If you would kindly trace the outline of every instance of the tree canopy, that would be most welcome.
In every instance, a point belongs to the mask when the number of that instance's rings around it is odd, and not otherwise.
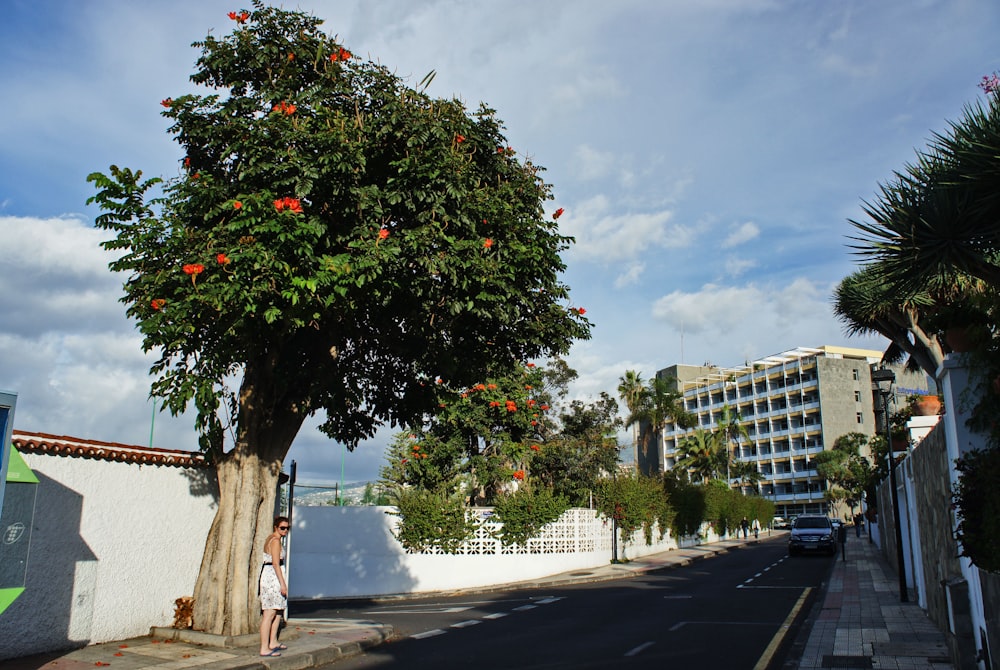
[[[543,207],[552,195],[538,168],[509,145],[495,111],[484,105],[471,112],[459,100],[433,98],[425,91],[431,77],[413,87],[384,66],[355,56],[311,15],[269,7],[256,0],[251,11],[232,12],[233,31],[195,43],[200,52],[191,81],[209,92],[166,97],[159,103],[182,153],[177,175],[164,179],[117,167],[87,177],[97,187],[98,226],[114,235],[104,246],[121,254],[110,268],[126,275],[123,300],[142,333],[144,350],[156,352],[152,390],[176,414],[194,403],[201,444],[220,469],[221,502],[197,586],[196,626],[237,635],[251,629],[256,574],[247,575],[247,547],[270,532],[275,486],[282,459],[306,417],[320,411],[324,433],[352,448],[386,422],[404,425],[437,407],[441,392],[465,387],[532,358],[565,352],[574,340],[590,336],[585,310],[571,305],[560,255],[572,241]]]

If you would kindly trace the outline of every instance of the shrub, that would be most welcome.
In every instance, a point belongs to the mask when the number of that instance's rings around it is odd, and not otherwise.
[[[495,517],[503,524],[498,534],[504,545],[518,544],[523,545],[531,538],[537,536],[544,526],[558,519],[570,506],[564,497],[554,495],[549,489],[533,490],[523,486],[515,492],[499,496],[494,507]]]
[[[956,467],[962,476],[952,491],[959,521],[957,537],[961,544],[961,554],[967,557],[979,568],[993,572],[1000,572],[1000,448],[992,448],[984,450],[974,450],[964,455],[956,461]]]

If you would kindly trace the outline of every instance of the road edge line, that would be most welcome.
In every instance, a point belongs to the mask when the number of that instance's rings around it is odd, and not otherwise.
[[[784,621],[779,628],[755,666],[753,670],[766,670],[791,627],[792,623],[802,608],[813,587],[806,587]]]

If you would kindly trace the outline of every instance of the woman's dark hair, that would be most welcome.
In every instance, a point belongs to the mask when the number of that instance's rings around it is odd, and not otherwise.
[[[290,523],[289,517],[284,516],[274,516],[273,528],[275,529],[283,522]]]

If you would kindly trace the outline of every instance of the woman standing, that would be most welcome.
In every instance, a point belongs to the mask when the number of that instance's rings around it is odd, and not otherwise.
[[[287,648],[277,641],[282,616],[278,613],[287,608],[287,598],[288,590],[282,568],[285,556],[282,539],[287,536],[290,525],[289,519],[283,515],[274,518],[273,531],[264,542],[263,563],[259,579],[259,594],[262,611],[262,618],[260,628],[260,656],[280,656],[280,650]]]

